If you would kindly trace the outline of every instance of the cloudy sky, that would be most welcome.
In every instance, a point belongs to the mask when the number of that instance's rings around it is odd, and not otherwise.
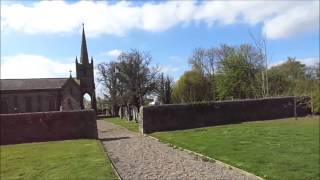
[[[252,43],[249,32],[258,37],[266,37],[268,44],[270,64],[278,64],[283,61],[289,56],[293,56],[307,64],[311,64],[319,60],[319,1],[310,1],[304,0],[302,1],[202,1],[162,1],[158,2],[146,1],[61,1],[43,1],[39,2],[27,1],[1,1],[1,78],[68,77],[70,68],[75,75],[74,59],[80,54],[81,24],[85,23],[89,56],[93,56],[96,65],[101,62],[114,60],[119,53],[133,49],[137,49],[149,52],[153,57],[153,63],[162,67],[162,71],[172,76],[176,79],[186,70],[190,69],[187,60],[193,49],[199,47],[215,47],[221,44],[238,45],[244,43]]]

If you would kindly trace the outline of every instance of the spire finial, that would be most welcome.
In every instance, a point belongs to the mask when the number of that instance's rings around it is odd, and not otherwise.
[[[84,29],[84,22],[82,22],[82,26]]]
[[[70,76],[71,79],[72,77],[72,70],[69,70]]]

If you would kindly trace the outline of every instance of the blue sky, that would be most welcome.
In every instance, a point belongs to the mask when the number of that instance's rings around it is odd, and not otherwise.
[[[216,47],[222,44],[237,45],[252,42],[249,32],[258,37],[266,37],[268,45],[269,64],[274,65],[282,62],[290,55],[310,65],[319,60],[319,1],[283,1],[279,2],[245,1],[226,2],[218,1],[190,1],[132,2],[78,1],[58,2],[9,1],[1,3],[1,78],[68,77],[70,68],[74,71],[74,58],[80,54],[81,30],[81,22],[85,23],[89,56],[93,56],[96,65],[101,62],[114,60],[119,52],[136,49],[149,52],[153,58],[153,64],[159,65],[163,71],[176,79],[185,71],[190,69],[188,58],[191,54],[193,49],[199,47]]]

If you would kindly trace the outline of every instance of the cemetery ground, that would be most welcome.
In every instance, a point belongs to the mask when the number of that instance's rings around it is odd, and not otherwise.
[[[113,117],[115,118],[106,118],[105,120],[108,122],[115,123],[113,124],[119,125],[126,128],[127,129],[134,132],[139,132],[139,128],[138,125],[139,127],[138,123],[137,123],[134,121],[129,121],[123,120],[118,117]]]
[[[295,119],[293,118],[265,121],[248,122],[244,123],[192,129],[175,131],[159,132],[150,135],[164,142],[202,154],[221,161],[247,171],[255,174],[266,179],[316,179],[320,176],[319,153],[319,116],[315,116]],[[138,124],[134,122],[130,122],[119,118],[108,118],[106,121],[117,124],[137,132],[138,130]]]
[[[24,179],[28,180],[47,179],[94,179],[98,180],[107,179],[118,179],[114,172],[101,144],[98,140],[68,140],[64,141],[57,141],[11,145],[1,146],[1,180],[14,179]]]
[[[293,118],[277,120],[252,122],[194,129],[177,131],[153,133],[151,135],[163,141],[183,148],[188,149],[213,158],[255,174],[266,179],[289,179],[293,180],[304,179],[318,179],[320,175],[319,154],[319,116],[317,117],[308,117],[295,119]]]

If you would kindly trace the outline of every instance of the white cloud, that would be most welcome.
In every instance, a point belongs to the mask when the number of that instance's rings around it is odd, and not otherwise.
[[[318,65],[316,64],[320,62],[319,61],[320,59],[315,57],[312,58],[306,58],[296,59],[301,62],[302,62],[302,63],[307,65],[308,66]]]
[[[100,54],[100,55],[104,56],[107,55],[105,56],[115,57],[115,58],[119,56],[122,52],[123,51],[118,49],[114,49],[109,51],[101,53]]]
[[[159,32],[167,30],[178,25],[188,25],[191,23],[205,23],[211,26],[217,24],[224,25],[238,23],[243,23],[251,25],[255,25],[259,23],[263,24],[263,31],[267,37],[273,39],[287,37],[303,32],[310,31],[317,31],[319,28],[319,1],[270,1],[266,2],[260,1],[205,1],[201,2],[189,1],[169,1],[157,3],[147,2],[141,5],[137,5],[131,2],[123,1],[112,3],[104,1],[81,1],[73,3],[68,3],[61,1],[43,1],[36,2],[32,5],[12,4],[4,4],[1,8],[1,25],[5,30],[12,29],[16,31],[21,31],[29,34],[42,33],[54,33],[79,32],[81,22],[85,22],[88,36],[98,36],[103,34],[124,35],[131,30],[136,29],[154,32]]]
[[[141,18],[142,22],[141,23],[142,29],[150,31],[163,31],[168,29],[178,24],[183,23],[187,23],[191,21],[192,19],[192,15],[196,8],[195,2],[189,1],[182,2],[176,1],[170,1],[172,2],[158,3],[159,4],[145,3],[141,8]]]
[[[72,74],[75,74],[75,63],[66,64],[53,60],[43,56],[37,55],[33,55],[19,54],[21,55],[3,57],[1,64],[1,79],[7,79],[30,78],[44,78],[65,77],[69,77],[69,70],[72,70]]]
[[[319,27],[319,0],[317,4],[316,2],[309,4],[301,4],[301,6],[294,7],[288,10],[284,13],[272,19],[268,20],[265,21],[265,24],[263,30],[267,37],[271,39],[277,39],[283,37],[289,37],[295,34],[301,33],[302,32],[315,31],[320,28]]]
[[[179,71],[181,69],[177,67],[167,66],[162,65],[161,67],[160,65],[160,71],[166,74],[172,74]]]

